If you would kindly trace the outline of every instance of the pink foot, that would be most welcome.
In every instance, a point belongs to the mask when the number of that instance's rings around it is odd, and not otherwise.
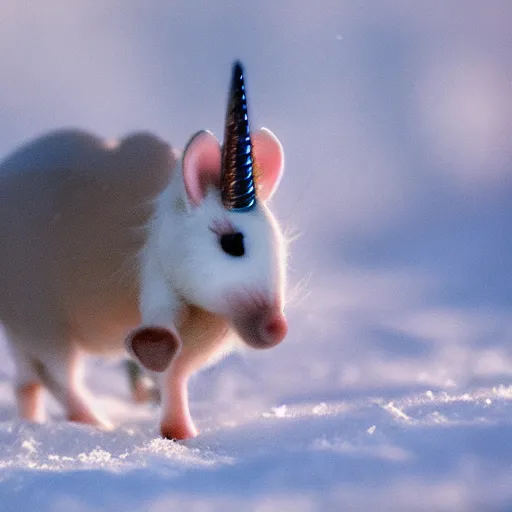
[[[41,395],[42,387],[39,383],[29,383],[19,387],[16,391],[19,415],[22,419],[39,423],[44,422],[44,409]]]
[[[73,398],[68,405],[67,419],[70,421],[90,425],[105,430],[110,430],[114,427],[110,422],[92,412],[80,399]]]
[[[198,431],[193,423],[191,422],[181,423],[176,422],[166,423],[161,424],[161,433],[162,437],[169,439],[176,440],[183,440],[193,438],[198,435]]]

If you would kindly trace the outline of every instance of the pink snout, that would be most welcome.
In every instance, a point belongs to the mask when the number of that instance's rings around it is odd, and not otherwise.
[[[281,342],[286,336],[288,329],[286,318],[282,312],[268,312],[239,318],[233,321],[236,330],[245,342],[250,346],[257,349],[261,349],[272,348]]]
[[[281,342],[285,337],[287,333],[288,329],[287,321],[285,317],[281,312],[268,320],[262,323],[262,327],[263,331],[261,337],[263,338],[267,338],[269,346],[274,346]]]

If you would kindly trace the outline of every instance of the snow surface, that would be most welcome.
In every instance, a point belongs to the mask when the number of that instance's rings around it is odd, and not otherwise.
[[[291,331],[285,343],[268,352],[233,355],[197,376],[191,386],[192,411],[202,434],[196,439],[178,444],[157,437],[157,407],[132,404],[120,360],[87,360],[87,385],[98,408],[116,423],[115,431],[105,432],[62,421],[60,408],[48,397],[52,421],[41,426],[17,421],[11,383],[14,370],[4,343],[0,347],[0,512],[223,511],[285,512],[342,511],[512,511],[512,174],[512,4],[507,1],[450,0],[425,2],[373,1],[205,2],[201,0],[139,2],[135,0],[16,2],[0,1],[0,66],[3,78],[0,93],[0,155],[34,136],[62,126],[78,126],[111,138],[136,129],[150,129],[181,147],[197,129],[208,128],[221,136],[229,64],[239,56],[246,65],[254,125],[266,124],[283,140],[288,169],[273,205],[291,242],[288,318]]]
[[[505,510],[512,500],[512,489],[510,485],[512,386],[472,387],[459,391],[383,392],[336,400],[331,397],[325,401],[292,400],[267,408],[242,403],[234,404],[234,414],[219,414],[212,403],[195,402],[202,434],[197,439],[181,443],[160,439],[155,428],[154,411],[151,407],[137,407],[135,414],[127,396],[108,395],[108,382],[120,383],[119,367],[98,363],[91,365],[91,374],[105,384],[104,393],[97,396],[98,405],[120,423],[113,432],[100,432],[92,428],[59,421],[57,410],[55,420],[45,425],[31,425],[13,420],[11,391],[6,383],[2,383],[5,417],[0,426],[0,495],[2,510],[85,511],[121,510],[125,511],[210,510],[304,511],[325,510]]]

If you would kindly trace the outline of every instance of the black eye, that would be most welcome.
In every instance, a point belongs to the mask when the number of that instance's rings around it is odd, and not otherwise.
[[[224,252],[232,256],[237,257],[243,256],[245,254],[244,241],[243,242],[244,236],[240,231],[235,233],[223,234],[220,238],[220,244]]]

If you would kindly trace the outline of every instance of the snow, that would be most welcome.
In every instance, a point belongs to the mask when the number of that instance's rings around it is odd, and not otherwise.
[[[237,373],[240,362],[233,358],[200,376],[194,386],[194,410],[202,433],[197,439],[179,443],[159,438],[156,426],[156,407],[131,405],[120,363],[90,360],[88,375],[102,391],[94,397],[97,405],[117,423],[115,430],[104,433],[93,428],[61,421],[59,408],[49,400],[53,420],[41,425],[22,423],[13,418],[12,394],[6,377],[2,383],[2,396],[7,397],[0,429],[0,500],[5,511],[26,510],[52,511],[71,510],[97,511],[232,510],[278,511],[283,510],[445,510],[504,510],[512,501],[512,491],[509,482],[512,447],[510,441],[512,410],[512,385],[466,386],[459,390],[390,391],[380,386],[378,393],[360,392],[355,396],[322,401],[295,399],[266,407],[250,403],[255,391],[230,403],[231,412],[222,411],[223,398],[206,400],[198,384],[211,385],[212,380],[220,391],[227,373]],[[109,386],[123,388],[122,396],[109,397]]]
[[[245,63],[254,125],[266,124],[281,138],[287,155],[286,172],[273,206],[291,242],[287,341],[268,352],[235,354],[197,375],[191,386],[192,413],[202,434],[196,439],[178,443],[158,438],[158,406],[132,404],[121,360],[88,359],[85,380],[96,407],[116,424],[112,432],[64,422],[59,406],[47,396],[50,422],[40,425],[17,421],[12,384],[14,369],[5,344],[0,342],[0,508],[1,512],[222,511],[286,512],[341,511],[512,511],[512,266],[511,262],[512,140],[511,39],[512,5],[505,1],[385,2],[257,2],[215,5],[198,1],[138,3],[132,0],[27,3],[2,1],[0,20],[0,62],[4,78],[0,95],[0,155],[44,131],[65,126],[87,128],[110,138],[138,129],[151,129],[181,147],[195,130],[209,128],[220,137],[230,62],[238,56]]]

